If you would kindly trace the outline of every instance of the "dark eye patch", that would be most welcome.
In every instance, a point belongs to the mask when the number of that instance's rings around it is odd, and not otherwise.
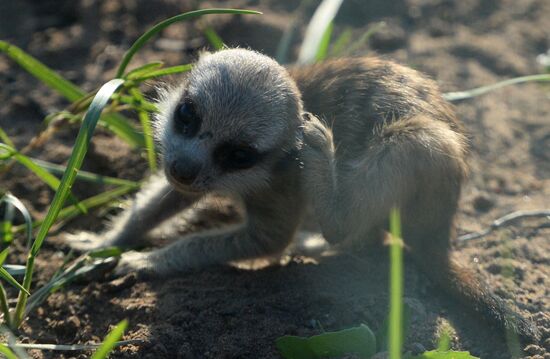
[[[197,113],[195,105],[191,99],[185,96],[184,100],[177,105],[174,112],[174,128],[177,133],[186,137],[191,137],[195,136],[198,132],[200,128],[201,124],[201,119]]]
[[[214,160],[224,171],[241,170],[250,168],[257,164],[263,158],[263,154],[259,152],[254,148],[245,144],[231,143],[227,143],[219,146],[214,152]]]

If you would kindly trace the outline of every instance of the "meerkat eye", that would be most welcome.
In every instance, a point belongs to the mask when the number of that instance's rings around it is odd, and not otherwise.
[[[219,165],[225,170],[240,170],[250,168],[259,162],[262,156],[257,150],[249,146],[237,145],[221,145],[215,152],[214,156]]]
[[[186,137],[192,137],[197,134],[200,128],[201,122],[200,118],[197,114],[194,104],[189,98],[185,98],[183,102],[179,103],[176,107],[174,114],[174,125],[176,132]]]

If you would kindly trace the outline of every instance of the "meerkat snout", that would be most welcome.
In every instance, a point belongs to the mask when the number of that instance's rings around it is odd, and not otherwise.
[[[174,179],[178,183],[189,186],[194,182],[198,175],[202,166],[202,164],[191,159],[187,159],[183,161],[175,161],[171,163],[167,170],[169,171],[169,176]]]

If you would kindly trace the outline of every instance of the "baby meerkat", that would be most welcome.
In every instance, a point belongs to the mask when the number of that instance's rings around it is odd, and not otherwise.
[[[414,70],[377,58],[339,59],[313,65],[286,69],[267,56],[245,49],[228,49],[203,55],[178,87],[164,90],[159,101],[160,113],[156,122],[156,136],[162,150],[165,176],[155,175],[132,203],[131,207],[114,220],[110,230],[100,235],[82,233],[72,237],[71,245],[79,250],[107,246],[135,247],[147,232],[209,192],[223,192],[240,197],[246,210],[246,219],[241,225],[224,230],[187,235],[164,248],[148,252],[128,252],[122,255],[116,269],[119,274],[138,272],[152,276],[172,276],[179,272],[231,261],[281,253],[293,239],[302,221],[306,206],[312,206],[324,236],[329,243],[336,245],[379,240],[387,225],[390,208],[397,207],[401,210],[402,230],[406,247],[423,271],[452,295],[490,320],[526,339],[537,338],[534,325],[504,304],[473,272],[452,259],[450,245],[461,187],[467,175],[467,140],[451,106],[443,99],[435,83]]]

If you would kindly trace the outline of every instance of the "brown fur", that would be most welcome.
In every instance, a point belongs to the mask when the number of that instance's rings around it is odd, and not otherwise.
[[[393,63],[375,58],[361,59],[341,59],[305,68],[293,68],[290,73],[302,91],[305,109],[320,117],[320,122],[310,115],[304,126],[305,190],[311,198],[325,236],[332,243],[366,241],[365,236],[386,228],[389,210],[395,206],[401,208],[403,233],[406,246],[423,271],[454,297],[492,322],[530,341],[536,340],[539,335],[534,325],[507,306],[505,302],[493,294],[481,278],[452,258],[450,244],[454,231],[454,220],[461,188],[468,171],[466,160],[468,148],[463,128],[456,117],[452,106],[443,99],[435,83],[413,70]]]

